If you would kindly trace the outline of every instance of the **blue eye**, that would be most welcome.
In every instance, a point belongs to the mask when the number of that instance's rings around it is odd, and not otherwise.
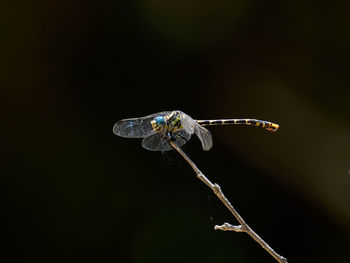
[[[157,125],[161,126],[165,126],[165,121],[164,117],[160,116],[159,116],[155,118],[155,120],[157,124]]]

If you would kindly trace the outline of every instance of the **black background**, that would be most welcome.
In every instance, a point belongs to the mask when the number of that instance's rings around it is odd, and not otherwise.
[[[188,165],[174,152],[163,154],[142,149],[139,140],[116,137],[112,132],[113,125],[119,119],[144,116],[158,111],[179,109],[197,119],[238,118],[251,117],[280,123],[280,130],[275,133],[252,127],[211,127],[215,145],[210,152],[203,152],[198,139],[193,138],[183,149],[211,180],[220,184],[225,194],[251,227],[277,251],[291,262],[347,262],[349,257],[350,227],[350,144],[349,99],[350,23],[348,2],[325,3],[318,1],[208,1],[142,0],[136,1],[31,1],[6,3],[1,9],[1,61],[0,65],[2,118],[2,195],[3,241],[1,256],[8,262],[274,262],[273,258],[246,234],[213,230],[214,225],[235,221],[213,194],[197,179]]]

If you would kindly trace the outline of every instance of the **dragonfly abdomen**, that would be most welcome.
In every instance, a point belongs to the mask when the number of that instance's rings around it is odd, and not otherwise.
[[[264,128],[270,131],[276,131],[279,127],[279,125],[271,122],[261,120],[253,119],[219,119],[217,120],[197,120],[197,123],[203,126],[218,125],[236,125],[241,124],[246,125],[250,125]]]

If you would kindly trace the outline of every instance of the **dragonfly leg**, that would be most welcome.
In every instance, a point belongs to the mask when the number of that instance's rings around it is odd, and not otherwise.
[[[187,142],[188,140],[189,139],[180,134],[176,134],[176,137],[180,138]]]
[[[173,132],[168,131],[166,134],[166,135],[168,138],[168,140],[174,141],[175,139],[172,133]]]

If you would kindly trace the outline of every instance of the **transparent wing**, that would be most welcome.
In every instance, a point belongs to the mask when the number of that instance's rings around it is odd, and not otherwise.
[[[162,116],[166,115],[170,113],[170,111],[163,111],[165,112],[161,112],[149,115],[144,117],[138,118],[124,119],[119,121],[114,125],[113,130],[114,134],[115,134],[122,137],[133,138],[140,138],[147,137],[155,133],[152,128],[151,124],[151,120],[152,120],[157,116]]]
[[[187,133],[191,134],[195,133],[197,135],[201,142],[203,150],[207,151],[211,149],[213,144],[212,140],[212,136],[209,130],[201,126],[194,120],[188,115],[182,112],[180,112],[181,116],[181,123],[183,127],[183,128]]]
[[[159,133],[157,133],[143,139],[142,142],[142,147],[148,150],[155,151],[168,151],[173,149],[166,139],[163,134]],[[180,147],[183,145],[190,139],[191,135],[187,133],[183,130],[181,130],[174,133],[172,134],[173,138],[172,138],[176,144]]]
[[[197,124],[195,120],[194,120],[188,115],[180,111],[180,116],[181,124],[184,130],[189,134],[193,134],[194,132],[194,128],[195,124]]]
[[[210,131],[203,127],[198,124],[197,123],[194,127],[194,131],[196,135],[197,135],[201,142],[203,150],[205,151],[209,151],[212,147],[213,145],[212,136],[210,132]]]
[[[172,136],[173,136],[173,139],[176,144],[180,147],[184,145],[191,137],[191,134],[188,133],[184,130],[181,130],[174,132]]]

